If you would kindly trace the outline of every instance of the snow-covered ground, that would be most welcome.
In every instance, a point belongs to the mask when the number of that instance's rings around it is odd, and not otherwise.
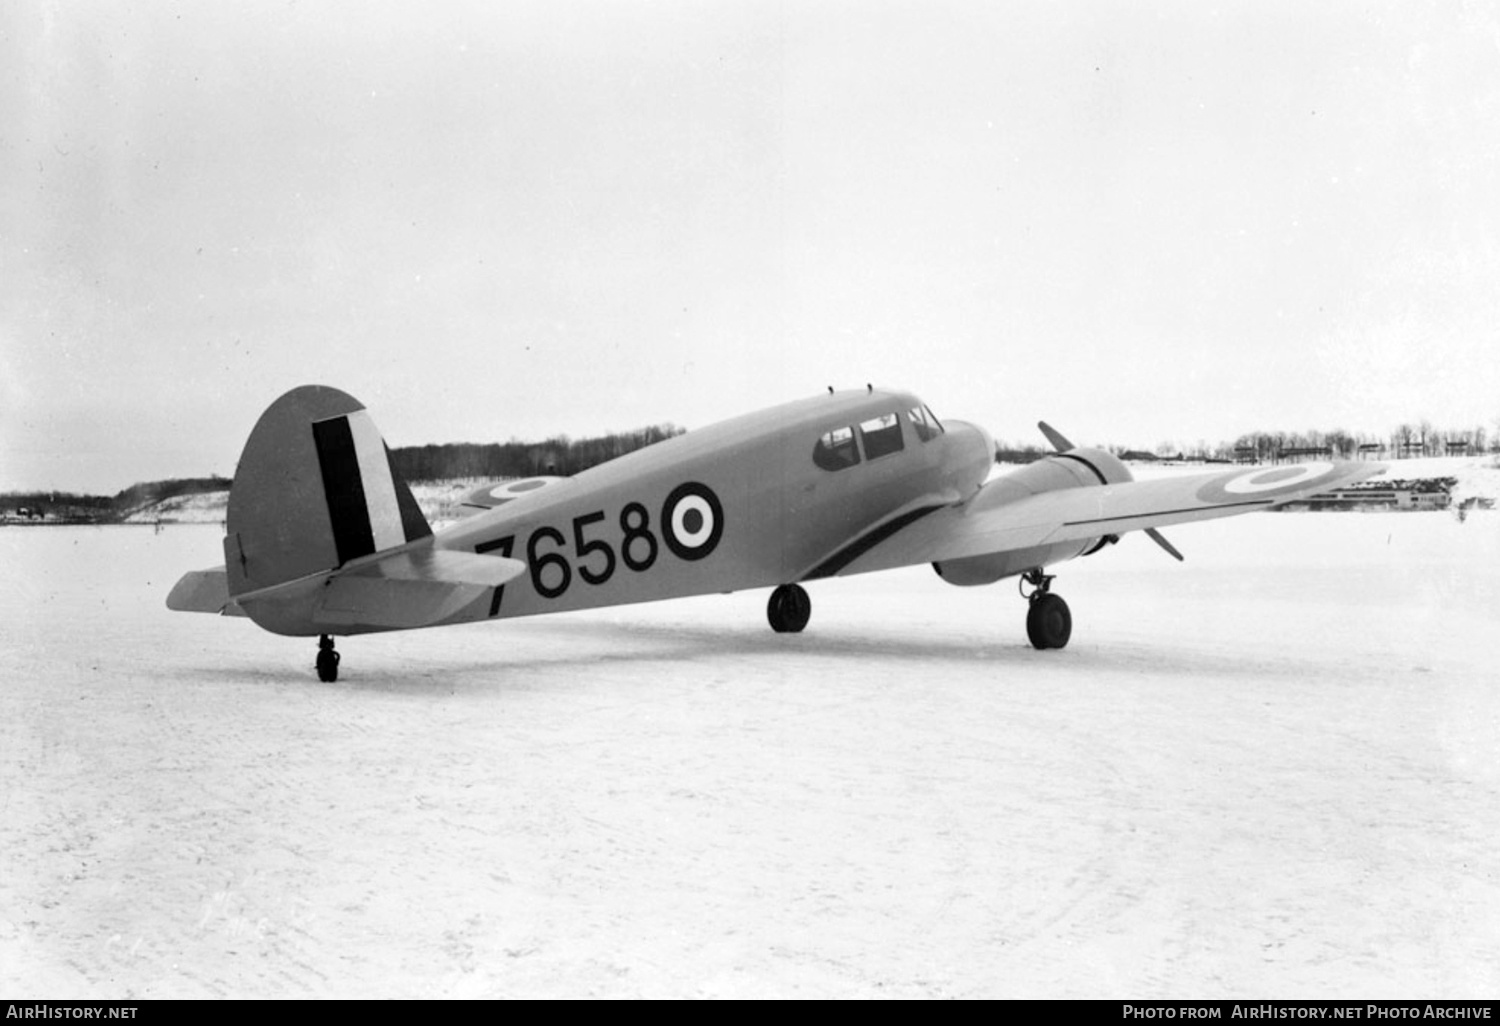
[[[1074,608],[1074,643],[1059,653],[1030,649],[1013,585],[955,590],[924,568],[813,584],[814,620],[799,637],[768,630],[762,592],[344,641],[340,682],[317,682],[311,642],[267,635],[245,620],[168,613],[162,600],[179,573],[219,561],[218,527],[0,530],[0,679],[0,991],[15,996],[483,996],[574,995],[1492,997],[1500,990],[1500,678],[1500,513],[1330,514],[1231,518],[1167,531],[1189,562],[1177,565],[1140,536],[1063,568],[1056,588]]]

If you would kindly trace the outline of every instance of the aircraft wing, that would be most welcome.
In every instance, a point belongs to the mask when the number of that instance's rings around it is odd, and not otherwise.
[[[1303,464],[1060,489],[1002,503],[994,501],[1000,493],[993,480],[965,504],[938,509],[890,535],[838,571],[847,574],[983,555],[1246,513],[1270,508],[1349,485],[1384,470],[1384,464],[1344,462]]]
[[[497,507],[519,499],[528,497],[543,489],[572,484],[571,479],[553,476],[542,476],[523,479],[484,484],[467,492],[457,505],[459,515],[466,516]]]

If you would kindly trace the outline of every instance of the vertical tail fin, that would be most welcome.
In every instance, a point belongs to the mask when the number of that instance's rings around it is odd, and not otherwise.
[[[368,412],[357,400],[339,390],[323,386],[302,386],[283,395],[264,412],[248,439],[237,468],[227,510],[225,560],[231,597],[336,568],[358,558],[402,545],[432,534],[412,495],[391,464],[389,451]]]

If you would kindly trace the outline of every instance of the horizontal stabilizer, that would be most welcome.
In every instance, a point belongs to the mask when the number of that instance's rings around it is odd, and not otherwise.
[[[441,622],[487,592],[527,572],[525,562],[504,557],[432,548],[430,541],[410,548],[368,557],[337,570],[312,575],[235,597],[261,626],[286,634],[355,633],[364,629],[392,629],[422,627]]]
[[[229,595],[226,571],[222,566],[210,569],[186,573],[174,586],[167,599],[167,606],[170,610],[200,612],[227,615],[246,616],[245,612]]]
[[[336,579],[346,579],[352,577],[381,578],[389,580],[471,585],[482,587],[493,587],[502,585],[527,571],[527,563],[504,557],[428,547],[423,549],[395,552],[364,563],[352,565],[339,574]]]
[[[249,616],[284,633],[341,632],[348,627],[403,628],[427,626],[445,619],[485,593],[527,572],[526,563],[503,557],[437,549],[428,546],[371,557],[340,570],[316,574],[230,598],[226,572],[223,568],[192,572],[181,578],[166,600],[171,610]]]
[[[333,575],[321,592],[313,617],[321,625],[333,628],[355,625],[388,628],[411,628],[432,625],[450,616],[492,588],[500,586],[527,571],[526,563],[503,557],[428,548],[391,554]]]
[[[427,581],[343,575],[330,581],[319,597],[314,613],[314,625],[335,633],[350,627],[397,629],[423,627],[438,623],[480,597],[487,589],[480,585],[454,584]]]

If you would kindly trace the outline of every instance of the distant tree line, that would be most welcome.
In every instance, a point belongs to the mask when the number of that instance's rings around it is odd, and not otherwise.
[[[996,462],[1008,464],[1024,464],[1033,462],[1048,454],[1052,450],[1037,444],[1020,443],[996,440]]]
[[[467,478],[497,479],[549,475],[568,476],[680,434],[686,430],[669,423],[664,423],[635,430],[575,440],[563,434],[540,442],[526,442],[514,439],[504,443],[460,443],[396,448],[391,450],[392,461],[398,473],[408,481],[428,481]]]
[[[115,500],[113,496],[80,495],[68,492],[42,491],[26,491],[22,492],[7,492],[0,496],[0,510],[12,515],[23,509],[34,511],[40,515],[54,519],[86,518],[93,519],[112,515]]]
[[[1253,453],[1259,461],[1269,461],[1289,452],[1326,450],[1328,456],[1337,459],[1352,459],[1366,453],[1389,459],[1447,455],[1451,452],[1481,453],[1488,450],[1492,440],[1485,427],[1436,429],[1428,420],[1415,423],[1403,423],[1382,436],[1362,432],[1352,433],[1339,428],[1327,431],[1281,432],[1256,431],[1239,436],[1231,446],[1219,445],[1214,455],[1229,457]]]
[[[1103,446],[1121,458],[1182,459],[1224,461],[1246,458],[1265,463],[1294,454],[1324,453],[1332,459],[1356,459],[1363,455],[1389,459],[1447,455],[1453,452],[1480,453],[1495,451],[1500,443],[1500,420],[1494,436],[1484,427],[1436,429],[1429,420],[1403,424],[1382,435],[1336,429],[1296,431],[1251,431],[1239,436],[1231,442],[1210,443],[1202,439],[1191,445],[1178,441],[1162,441],[1153,449],[1116,445]],[[998,463],[1027,463],[1045,456],[1052,450],[1040,444],[999,441],[996,446]]]

